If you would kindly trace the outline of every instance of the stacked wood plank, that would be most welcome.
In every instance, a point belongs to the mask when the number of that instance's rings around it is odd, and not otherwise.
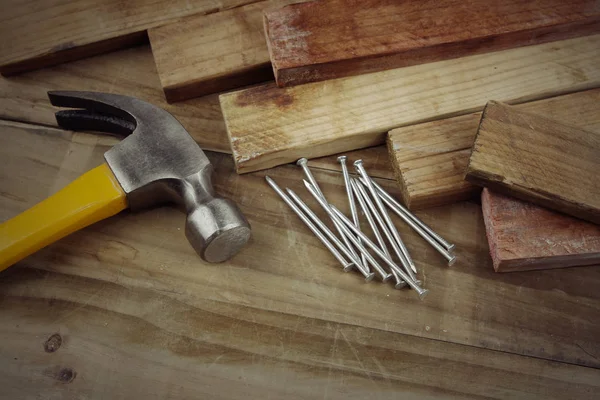
[[[508,102],[518,102],[539,99],[600,86],[600,35],[527,47],[357,76],[285,88],[269,84],[221,95],[220,99],[237,170],[241,173],[267,168],[293,161],[301,156],[316,157],[383,143],[387,132],[397,127],[474,112],[481,109],[490,98]]]
[[[161,84],[168,102],[172,102],[237,88],[252,84],[271,80],[273,76],[263,28],[263,11],[294,2],[294,0],[272,0],[252,4],[230,10],[208,15],[195,15],[179,21],[150,29],[148,33]]]
[[[91,0],[64,1],[58,0],[37,0],[25,2],[18,0],[4,1],[0,18],[0,71],[3,75],[7,75],[78,59],[143,42],[148,28],[154,27],[185,16],[199,13],[204,14],[239,6],[252,0],[216,0],[191,2],[183,0],[159,0],[150,2],[138,1],[105,0],[101,1]]]
[[[501,103],[489,102],[484,110],[466,171],[466,178],[469,182],[485,186],[546,207],[600,224],[600,180],[598,176],[600,169],[600,134],[588,131],[537,115],[528,113]]]
[[[513,0],[498,2],[482,0],[436,0],[408,1],[386,0],[329,0],[289,6],[265,13],[265,26],[273,68],[279,87],[372,72],[521,46],[580,36],[600,32],[600,3],[594,0],[543,0],[529,1]]]
[[[466,168],[481,117],[481,112],[395,129],[389,132],[387,143],[391,161],[401,188],[403,203],[412,209],[416,209],[447,204],[471,198],[480,192],[480,188],[464,180]],[[515,106],[520,110],[537,114],[591,131],[600,132],[600,112],[598,108],[600,101],[600,89],[594,89],[532,102],[525,103]]]
[[[484,188],[481,199],[483,215],[494,268],[498,272],[508,272],[600,264],[600,226],[574,218],[510,197],[498,194]]]

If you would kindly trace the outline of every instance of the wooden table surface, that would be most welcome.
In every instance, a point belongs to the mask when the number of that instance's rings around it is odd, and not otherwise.
[[[417,212],[418,216],[457,246],[458,263],[448,268],[437,253],[398,219],[398,226],[431,294],[422,302],[411,290],[399,290],[376,281],[367,284],[355,273],[343,273],[330,254],[264,182],[265,173],[307,199],[300,170],[292,165],[240,176],[235,173],[231,155],[208,152],[215,167],[216,190],[237,202],[251,223],[254,234],[248,246],[229,262],[213,265],[202,262],[184,238],[184,215],[170,206],[134,213],[127,211],[63,239],[0,274],[0,398],[23,399],[341,398],[599,398],[600,382],[600,270],[598,266],[506,274],[493,272],[479,203],[475,200]],[[0,221],[6,220],[50,195],[87,170],[101,163],[103,153],[119,140],[107,136],[63,131],[52,127],[52,110],[44,96],[48,89],[100,90],[133,95],[158,103],[164,100],[152,67],[148,67],[149,47],[141,47],[0,80]],[[214,96],[170,106],[169,110],[185,110],[184,126],[213,149],[227,142]],[[316,176],[328,198],[347,212],[342,178],[333,156],[313,162]],[[384,146],[350,153],[352,159],[362,157],[384,187],[398,194]]]

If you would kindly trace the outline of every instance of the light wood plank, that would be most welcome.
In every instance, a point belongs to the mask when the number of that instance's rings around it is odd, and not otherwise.
[[[490,98],[513,102],[523,102],[600,86],[600,35],[588,37],[422,65],[281,89],[272,84],[259,86],[220,96],[221,103],[238,173],[243,173],[266,168],[292,161],[303,156],[309,158],[333,154],[383,143],[387,132],[397,127],[474,112],[481,109]]]
[[[600,180],[597,175],[600,170],[600,134],[578,128],[541,116],[524,112],[510,106],[496,102],[489,102],[484,110],[467,168],[465,179],[474,184],[485,186],[546,207],[600,224]]]
[[[295,0],[271,0],[257,3],[209,15],[195,15],[173,23],[150,29],[148,33],[157,69],[166,98],[170,102],[174,102],[272,80],[273,76],[263,26],[263,11],[291,3]]]
[[[348,379],[351,373],[362,377],[357,386],[366,384],[369,377],[392,391],[402,390],[405,379],[423,389],[439,386],[471,396],[483,396],[487,389],[504,398],[507,394],[560,396],[568,389],[579,395],[594,394],[598,369],[562,370],[563,364],[517,364],[516,358],[498,359],[509,354],[473,353],[458,359],[454,354],[465,351],[450,344],[455,343],[599,368],[600,315],[599,302],[600,268],[589,267],[516,274],[496,274],[492,268],[479,204],[467,202],[423,211],[416,214],[433,229],[457,244],[458,263],[449,269],[441,257],[403,223],[394,219],[430,293],[422,303],[410,290],[399,291],[378,282],[365,284],[358,274],[344,274],[334,258],[265,184],[262,172],[238,177],[228,156],[207,153],[215,168],[214,184],[217,192],[236,201],[253,226],[253,237],[249,245],[229,262],[217,265],[203,264],[184,237],[184,214],[169,206],[136,213],[123,213],[71,235],[28,258],[2,275],[3,315],[4,355],[25,346],[32,350],[11,363],[3,363],[8,381],[30,379],[28,363],[69,367],[79,372],[72,384],[122,389],[104,377],[120,379],[119,371],[141,383],[144,370],[154,378],[173,366],[190,365],[223,367],[234,376],[265,376],[261,361],[295,359],[297,353],[308,367],[317,369],[325,382],[330,368]],[[41,200],[84,171],[102,162],[102,154],[117,140],[103,136],[79,134],[13,123],[2,123],[0,157],[7,167],[0,170],[0,221],[8,218]],[[426,349],[405,341],[406,335],[435,340],[440,352],[467,365],[440,368],[438,355],[431,361],[433,377],[423,372],[418,357],[406,365],[408,354],[428,354]],[[328,199],[347,213],[347,204],[341,174],[317,169],[314,173]],[[290,187],[307,200],[308,196],[303,188],[301,171],[296,166],[284,166],[267,172],[281,185]],[[78,359],[53,360],[62,353],[43,354],[43,341],[56,332],[65,334],[65,349],[74,344]],[[283,361],[278,370],[293,380],[299,370]],[[518,371],[515,393],[505,388],[510,370]],[[89,352],[108,353],[98,367],[83,349],[84,343]],[[319,336],[294,340],[312,329],[326,330],[323,344]],[[215,346],[222,346],[235,352],[218,360],[223,353],[208,351]],[[85,332],[69,323],[80,319],[90,323]],[[486,379],[467,380],[480,368],[486,371]],[[24,340],[13,332],[29,332],[40,341]],[[205,385],[181,379],[191,391]],[[306,385],[323,394],[327,386]],[[49,377],[37,375],[47,385],[55,385]],[[97,325],[103,327],[98,336],[89,336]],[[96,367],[103,371],[95,382],[93,372]],[[208,342],[188,344],[186,337]],[[394,192],[388,181],[379,181],[386,188]],[[157,382],[172,381],[169,374]],[[462,382],[477,382],[476,388]],[[155,303],[149,296],[159,296]]]
[[[190,2],[185,0],[154,1],[138,0],[132,1],[110,0],[78,0],[74,1],[56,0],[36,0],[32,1],[8,0],[3,2],[2,13],[0,17],[0,72],[5,76],[87,57],[144,42],[147,29],[189,15],[200,13],[211,13],[249,3],[252,0],[207,0]]]
[[[484,189],[481,196],[483,215],[494,268],[498,272],[508,272],[600,264],[600,226],[574,218],[507,196]]]
[[[270,397],[300,399],[320,397],[346,399],[382,398],[435,399],[543,399],[593,399],[600,388],[599,370],[448,343],[349,324],[337,323],[232,303],[233,298],[216,301],[201,300],[192,294],[156,290],[120,282],[104,281],[30,268],[23,268],[3,275],[0,281],[0,315],[4,321],[0,329],[1,349],[6,362],[0,365],[3,394],[9,398],[36,399],[42,392],[46,398],[98,397],[100,393],[113,399],[154,399],[211,398],[241,399]]]
[[[280,87],[368,73],[436,61],[599,33],[600,29],[600,3],[595,0],[542,0],[532,1],[512,0],[497,2],[482,0],[427,0],[417,1],[377,0],[362,1],[350,0],[329,0],[292,5],[265,13],[265,30],[277,83]]]
[[[147,45],[97,56],[74,62],[27,73],[9,78],[0,77],[0,118],[56,126],[54,113],[57,109],[51,106],[46,93],[51,90],[86,90],[121,94],[136,97],[149,102],[167,110],[178,119],[202,148],[222,152],[230,153],[230,148],[217,95],[209,96],[170,105],[165,101],[154,64],[150,48]]]
[[[387,143],[390,156],[398,182],[401,186],[403,203],[412,209],[418,209],[452,203],[468,199],[480,193],[480,188],[464,180],[465,171],[481,116],[481,112],[458,117],[395,129],[389,132]],[[515,106],[521,110],[538,114],[588,130],[600,132],[600,111],[598,107],[600,100],[600,88],[532,102],[525,103]]]

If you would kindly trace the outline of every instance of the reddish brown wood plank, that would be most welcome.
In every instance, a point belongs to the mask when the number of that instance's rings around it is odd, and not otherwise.
[[[600,264],[600,226],[537,206],[530,203],[506,196],[484,189],[481,196],[483,215],[494,268],[498,272],[506,272],[556,268],[597,264]]]
[[[521,111],[515,107],[491,101],[484,110],[466,172],[466,179],[471,183],[491,188],[522,199],[593,222],[600,223],[600,180],[597,175],[600,170],[600,134],[591,132],[550,119]]]
[[[426,0],[422,1],[374,0],[331,0],[292,5],[265,13],[265,23],[271,60],[278,85],[286,86],[372,72],[493,51],[592,34],[600,30],[600,0],[539,0],[533,1],[511,0],[496,2],[484,0]]]

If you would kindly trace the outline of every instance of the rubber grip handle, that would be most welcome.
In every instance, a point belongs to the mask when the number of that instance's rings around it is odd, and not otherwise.
[[[80,229],[118,213],[127,207],[126,195],[108,165],[105,163],[81,176],[55,194],[22,213],[0,225],[0,271],[10,266],[42,248]]]

